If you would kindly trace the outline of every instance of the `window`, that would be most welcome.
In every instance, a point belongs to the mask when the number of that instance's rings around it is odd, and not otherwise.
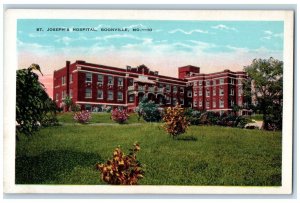
[[[92,108],[90,104],[86,104],[85,106],[85,110],[90,111],[92,110]]]
[[[175,98],[173,98],[173,105],[176,105],[177,101],[177,99]]]
[[[157,103],[162,104],[163,102],[163,97],[161,96],[159,97],[158,98],[159,102]]]
[[[202,107],[202,100],[200,100],[199,103],[199,107]]]
[[[66,90],[63,90],[62,93],[62,100],[66,98]]]
[[[213,91],[213,96],[216,96],[216,88],[214,86]]]
[[[170,104],[170,97],[166,96],[166,103],[169,104]]]
[[[74,97],[73,96],[73,89],[70,89],[69,94],[70,98]]]
[[[163,84],[161,83],[159,83],[159,88],[163,88]]]
[[[222,96],[224,95],[224,91],[223,88],[220,88],[219,91],[219,95]]]
[[[192,97],[192,91],[190,90],[187,91],[187,96],[190,97]]]
[[[197,81],[194,81],[194,86],[197,86]]]
[[[197,107],[198,102],[196,101],[194,101],[194,107]]]
[[[208,87],[206,90],[206,96],[209,97],[210,97],[210,92]]]
[[[119,101],[123,101],[123,92],[119,91],[118,92],[117,98]]]
[[[173,86],[173,93],[177,93],[177,86]]]
[[[134,95],[132,94],[133,95],[129,95],[129,102],[134,102]]]
[[[108,100],[113,100],[113,91],[108,91]]]
[[[86,82],[92,82],[92,73],[86,73]]]
[[[103,99],[103,90],[99,90],[98,88],[97,93],[97,99]]]
[[[183,93],[184,93],[184,88],[182,87],[180,87],[180,92]]]
[[[85,91],[85,98],[92,98],[92,89],[90,88],[86,88]]]
[[[217,101],[213,100],[213,108],[216,108],[216,102]]]
[[[234,100],[231,100],[231,106],[234,106],[235,102],[234,104]]]
[[[234,95],[234,89],[231,89],[230,95]]]
[[[199,86],[202,86],[202,80],[199,80]]]
[[[66,77],[64,76],[62,76],[62,80],[60,81],[62,81],[62,85],[65,85],[66,83]]]
[[[208,79],[206,82],[205,80],[206,86],[208,86],[210,85],[210,81]]]
[[[208,101],[206,101],[206,108],[210,108],[210,102]]]
[[[193,93],[194,93],[194,96],[197,96],[197,93],[196,88]]]
[[[166,85],[166,91],[169,92],[170,92],[171,87],[169,86],[171,85]]]
[[[129,79],[128,82],[128,86],[133,86],[133,79]]]
[[[108,85],[113,85],[114,81],[113,80],[113,76],[108,76]]]
[[[242,96],[243,92],[243,90],[241,86],[238,88],[238,96]]]
[[[232,77],[230,80],[230,84],[234,84],[234,79]]]
[[[224,78],[223,78],[221,79],[220,80],[220,84],[224,84]]]
[[[199,96],[202,96],[202,89],[203,88],[199,89]]]
[[[184,105],[184,99],[180,99],[180,104],[183,105]]]
[[[59,93],[58,94],[57,92],[55,97],[57,102],[59,99]]]
[[[220,99],[219,103],[219,107],[222,108],[224,108],[224,100],[222,99]]]
[[[69,76],[69,83],[72,83],[73,81],[73,77],[71,73]]]
[[[98,75],[97,78],[97,83],[99,84],[103,84],[103,75]]]
[[[123,86],[123,78],[118,78],[118,86]]]

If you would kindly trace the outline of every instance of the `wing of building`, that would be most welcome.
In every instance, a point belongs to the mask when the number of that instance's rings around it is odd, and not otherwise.
[[[144,65],[136,67],[127,66],[126,68],[120,68],[97,64],[88,63],[84,61],[77,60],[74,64],[66,60],[66,66],[58,70],[54,71],[53,84],[53,97],[59,107],[63,107],[63,100],[68,95],[72,98],[73,102],[80,105],[82,109],[93,111],[102,111],[108,107],[115,108],[123,108],[132,111],[136,108],[141,100],[144,96],[158,104],[164,107],[169,106],[173,106],[178,103],[185,107],[193,107],[194,109],[210,111],[217,111],[221,113],[231,111],[234,105],[245,107],[247,104],[244,98],[243,91],[243,80],[247,79],[246,73],[241,71],[239,72],[233,72],[229,70],[207,74],[201,74],[199,67],[190,65],[178,68],[178,78],[160,75],[157,71],[153,71]],[[241,113],[247,112],[245,108]]]

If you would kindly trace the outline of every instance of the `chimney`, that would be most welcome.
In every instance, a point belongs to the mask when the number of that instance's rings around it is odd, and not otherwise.
[[[70,75],[70,61],[66,61],[66,93],[69,97],[69,83],[70,77],[69,79]]]

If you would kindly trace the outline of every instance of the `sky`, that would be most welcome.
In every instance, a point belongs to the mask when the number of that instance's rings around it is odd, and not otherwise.
[[[53,71],[63,67],[66,61],[84,60],[87,62],[123,68],[129,65],[134,67],[143,64],[152,70],[159,71],[159,74],[177,77],[179,66],[192,65],[200,67],[200,72],[209,73],[229,69],[233,71],[242,70],[244,66],[250,65],[252,60],[256,58],[266,58],[273,57],[283,61],[283,21],[215,21],[143,20],[77,20],[55,19],[20,19],[17,24],[17,34],[18,68],[27,68],[33,63],[39,64],[45,76],[39,78],[45,86],[50,96],[52,96]],[[96,31],[77,31],[81,28],[92,28]],[[52,31],[56,28],[61,29]]]

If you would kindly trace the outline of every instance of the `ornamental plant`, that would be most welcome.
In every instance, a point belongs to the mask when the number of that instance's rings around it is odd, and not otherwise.
[[[140,150],[140,145],[137,143],[135,143],[130,151],[128,155],[124,155],[124,154],[120,148],[121,147],[118,147],[114,150],[112,159],[107,161],[105,164],[101,163],[102,164],[98,163],[96,165],[97,170],[99,170],[101,174],[101,179],[105,182],[109,184],[116,185],[137,185],[139,180],[143,178],[144,176],[144,171],[142,168],[142,164],[138,161],[136,157],[136,153]]]
[[[82,124],[89,122],[89,121],[92,117],[90,112],[86,110],[79,112],[75,112],[74,117],[73,115],[74,120],[80,123],[84,123]]]
[[[16,71],[16,120],[17,124],[16,129],[16,139],[18,140],[20,135],[23,134],[29,136],[31,136],[34,132],[38,130],[40,126],[48,126],[57,125],[58,121],[56,117],[57,107],[55,103],[48,95],[43,84],[39,80],[39,76],[33,71],[39,71],[42,75],[40,67],[38,64],[33,64],[28,68],[24,69],[20,69]]]
[[[156,102],[150,101],[149,101],[147,97],[144,97],[139,104],[135,111],[138,113],[138,119],[139,121],[141,117],[147,122],[159,122],[162,118],[162,112],[160,112],[159,107],[160,106],[154,103]]]
[[[127,120],[129,116],[126,112],[126,110],[121,110],[117,108],[113,110],[111,114],[111,116],[112,120],[113,120],[118,123],[121,124],[123,124],[126,120],[127,122]]]
[[[173,138],[173,139],[181,134],[185,133],[189,124],[189,123],[186,117],[185,116],[183,107],[182,109],[178,103],[175,107],[168,107],[163,118],[164,123],[165,121],[164,128],[168,134],[169,133]]]

